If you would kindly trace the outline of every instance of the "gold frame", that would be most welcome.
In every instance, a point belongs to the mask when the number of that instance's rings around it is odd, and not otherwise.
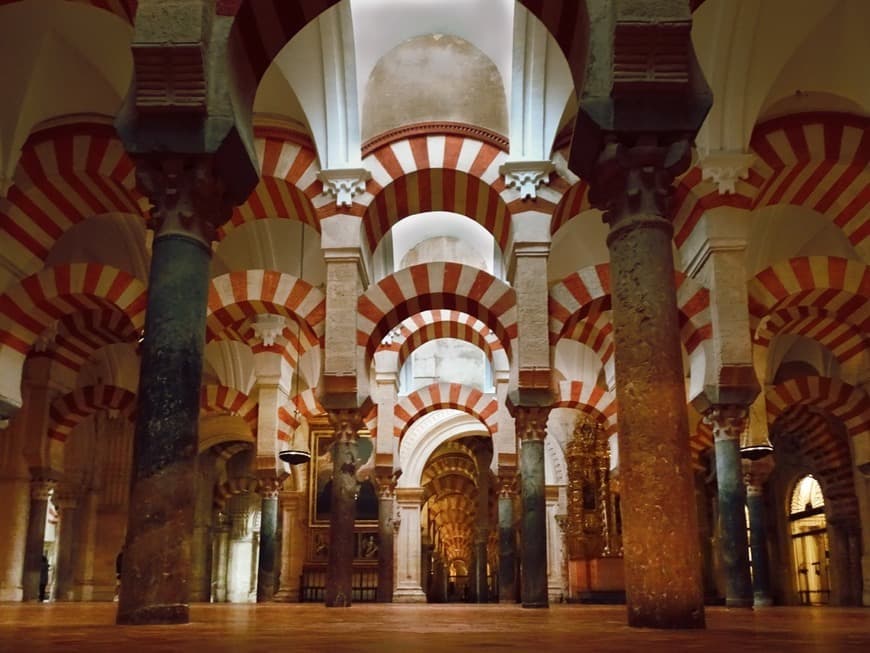
[[[311,450],[312,454],[309,477],[309,527],[316,527],[329,526],[329,512],[318,512],[317,505],[319,496],[324,492],[331,476],[332,470],[331,456],[328,451],[328,447],[333,437],[333,430],[326,428],[311,428]],[[355,519],[355,527],[368,527],[377,525],[377,496],[376,489],[372,480],[365,480],[362,484],[370,484],[370,488],[366,487],[366,496],[371,491],[374,497],[374,514],[371,519]],[[372,450],[374,445],[369,433],[365,431],[358,434],[361,442],[365,441]]]

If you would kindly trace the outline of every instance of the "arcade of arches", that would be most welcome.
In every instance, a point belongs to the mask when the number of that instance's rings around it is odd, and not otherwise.
[[[631,626],[704,627],[704,604],[870,606],[870,121],[867,116],[870,4],[861,0],[671,0],[639,4],[628,0],[432,0],[1,0],[0,23],[4,101],[0,107],[0,418],[0,601],[118,601],[118,623],[185,623],[190,602],[501,602],[541,608],[557,602],[625,602]]]

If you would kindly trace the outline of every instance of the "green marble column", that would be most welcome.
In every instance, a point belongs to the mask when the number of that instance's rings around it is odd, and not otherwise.
[[[261,513],[257,585],[257,602],[265,602],[273,600],[276,590],[277,539],[279,504],[279,494],[282,484],[279,478],[266,478],[260,480],[259,492],[261,497]]]
[[[517,599],[516,584],[516,531],[514,522],[515,478],[501,479],[498,503],[499,551],[499,569],[498,590],[500,603],[516,603]]]
[[[376,593],[376,601],[382,603],[392,602],[392,598],[394,586],[394,537],[395,529],[394,510],[395,483],[392,476],[378,480],[379,507],[378,530],[378,581]]]
[[[210,157],[157,156],[137,159],[137,180],[154,205],[151,214],[155,234],[150,271],[144,341],[140,344],[141,361],[128,522],[117,616],[118,624],[167,624],[188,622],[195,495],[195,462],[197,453],[201,379],[211,252],[210,244],[216,224],[221,224],[229,217],[230,207],[222,202],[222,183],[213,175]]]
[[[522,508],[522,525],[520,559],[521,571],[521,599],[523,608],[545,608],[549,606],[548,599],[546,506],[544,467],[544,440],[549,409],[537,407],[516,407],[516,432],[521,442],[519,459],[520,469],[520,488]]]

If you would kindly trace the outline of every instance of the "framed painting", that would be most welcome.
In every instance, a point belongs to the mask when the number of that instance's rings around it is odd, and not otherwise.
[[[312,434],[313,444],[312,470],[309,475],[310,489],[310,525],[328,525],[330,518],[332,495],[332,474],[333,470],[332,449],[332,431],[317,431]],[[377,524],[378,514],[378,499],[376,489],[372,480],[366,479],[359,484],[356,502],[356,524],[361,525]],[[370,437],[360,435],[358,449],[361,464],[370,458],[373,451],[373,444]]]

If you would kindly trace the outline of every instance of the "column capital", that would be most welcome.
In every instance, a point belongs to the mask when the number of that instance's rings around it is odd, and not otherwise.
[[[348,442],[354,440],[358,437],[358,431],[364,427],[364,422],[360,411],[355,408],[339,408],[335,409],[327,409],[327,414],[330,424],[334,429],[334,442]]]
[[[216,171],[214,156],[206,154],[151,153],[135,155],[137,184],[152,203],[149,225],[154,231],[156,238],[171,234],[181,234],[197,239],[210,249],[211,241],[216,240],[216,230],[230,218],[233,206],[226,189],[226,183]]]
[[[556,167],[550,160],[530,160],[528,161],[509,161],[499,166],[499,174],[504,175],[506,187],[515,187],[522,199],[537,199],[537,188],[543,184],[548,184],[550,175]]]
[[[257,492],[263,498],[277,498],[281,492],[286,475],[279,476],[265,472],[258,474],[258,479]]]
[[[497,489],[499,498],[514,499],[517,495],[517,480],[516,469],[509,471],[499,470],[499,473],[497,477]]]
[[[371,177],[371,173],[366,168],[343,168],[341,169],[323,169],[316,175],[323,185],[323,193],[335,198],[337,206],[351,207],[354,196],[365,193],[366,183]]]
[[[736,185],[739,180],[748,179],[749,171],[755,161],[756,157],[753,153],[718,151],[713,151],[704,155],[700,164],[703,180],[708,180],[716,185],[720,195],[734,194],[736,190]]]
[[[747,425],[749,411],[747,407],[740,405],[729,405],[714,405],[704,414],[704,421],[712,426],[713,430],[714,440],[739,440]]]
[[[377,491],[379,498],[386,499],[391,499],[395,497],[396,491],[396,485],[398,477],[398,473],[391,470],[376,470],[374,478]]]
[[[271,347],[275,344],[277,339],[282,336],[284,330],[287,325],[287,318],[282,315],[270,313],[262,313],[256,315],[254,320],[251,325],[257,338],[261,339],[265,347]]]
[[[652,132],[637,134],[611,133],[606,135],[607,140],[598,158],[590,184],[589,198],[592,205],[604,211],[604,220],[611,226],[611,235],[618,229],[625,227],[630,228],[641,222],[651,222],[662,228],[671,229],[670,221],[662,218],[657,219],[652,216],[667,216],[671,185],[675,177],[687,169],[691,160],[691,146],[688,137]]]
[[[543,441],[546,435],[546,425],[550,410],[550,406],[519,406],[514,409],[516,424],[516,431],[518,438],[522,441]]]
[[[30,488],[32,500],[46,501],[51,497],[56,486],[56,481],[48,478],[35,478],[31,480]]]
[[[743,479],[746,486],[747,495],[758,495],[763,494],[763,486],[767,481],[775,466],[775,461],[773,456],[766,456],[765,458],[754,460],[750,460],[746,459],[742,460]]]

